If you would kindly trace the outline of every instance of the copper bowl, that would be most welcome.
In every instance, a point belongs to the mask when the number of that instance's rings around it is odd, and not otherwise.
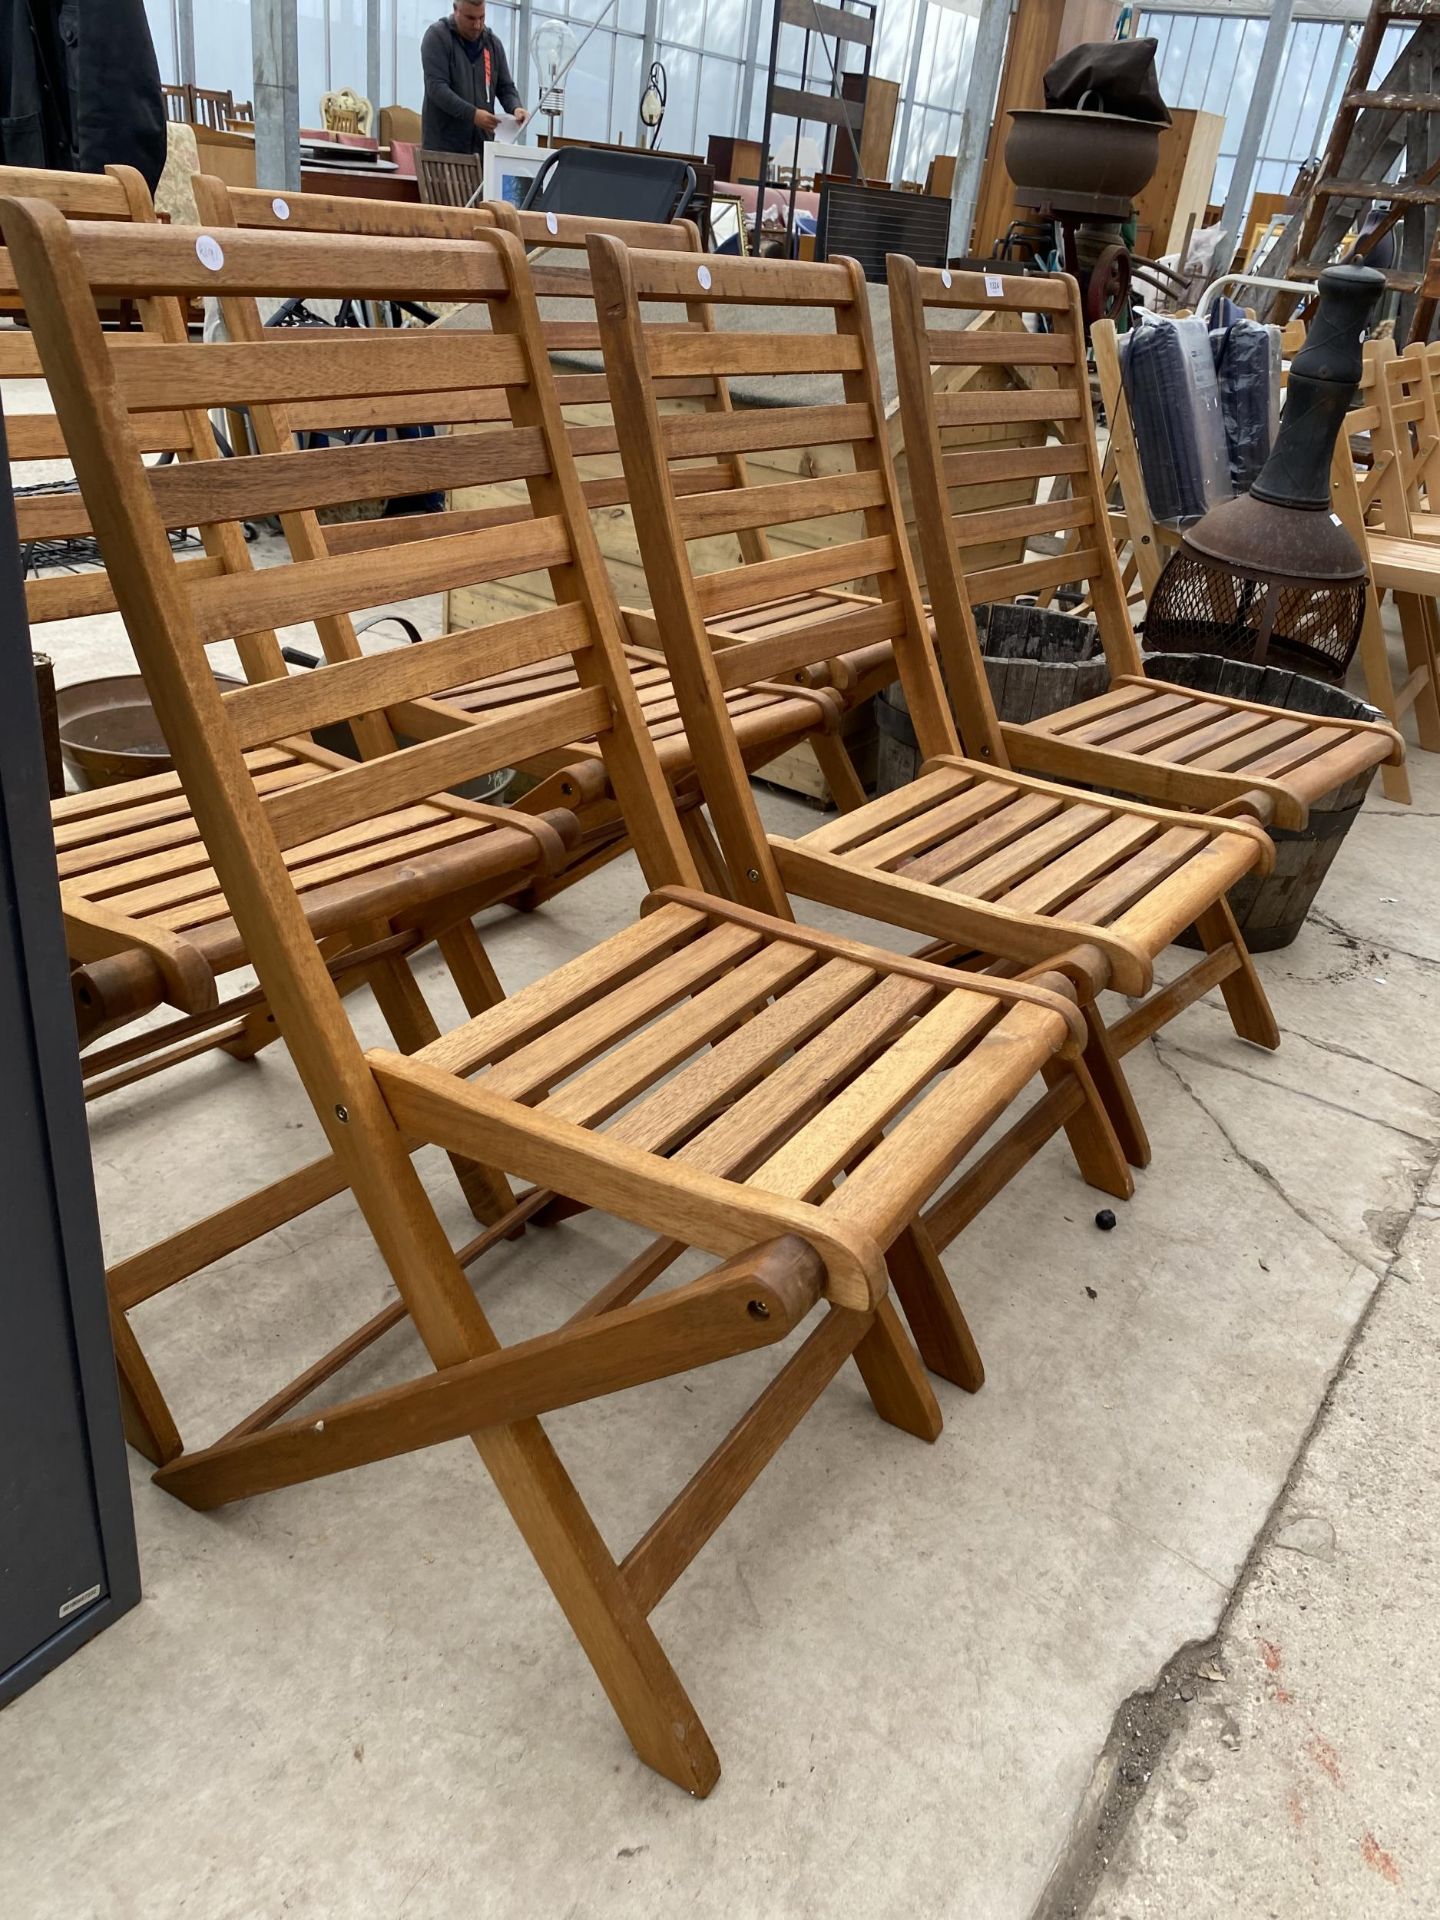
[[[81,682],[58,690],[56,700],[62,758],[69,774],[82,791],[172,770],[172,759],[141,675],[120,675]],[[216,674],[217,684],[224,690],[245,684],[241,681]]]

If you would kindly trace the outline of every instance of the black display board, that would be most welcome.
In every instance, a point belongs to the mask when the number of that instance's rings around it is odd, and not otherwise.
[[[869,282],[886,281],[885,257],[892,253],[911,256],[920,266],[944,267],[947,258],[951,205],[950,198],[828,182],[821,187],[815,254],[818,261],[851,256],[859,262]]]
[[[139,1578],[89,1148],[59,902],[47,786],[3,422],[0,414],[0,1062],[0,1421],[0,1707],[7,1703],[139,1600]]]

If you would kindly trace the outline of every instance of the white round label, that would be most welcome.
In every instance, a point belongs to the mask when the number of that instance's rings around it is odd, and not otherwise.
[[[700,285],[704,290],[709,290],[712,285],[712,275],[710,269],[702,264],[697,271],[697,278]]]
[[[947,268],[941,270],[940,276],[942,284],[947,290],[951,288],[953,284],[953,278],[950,270]]]
[[[272,212],[279,220],[288,220],[292,214],[289,204],[284,198],[277,196],[272,201]]]
[[[224,265],[224,255],[220,244],[209,234],[201,234],[195,242],[195,252],[202,265],[213,271],[217,271]]]
[[[554,212],[547,212],[546,217],[546,223],[548,231],[553,235],[558,234],[559,229],[558,224],[558,219]]]

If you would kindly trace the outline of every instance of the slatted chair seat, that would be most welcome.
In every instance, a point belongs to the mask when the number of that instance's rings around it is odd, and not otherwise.
[[[842,710],[839,700],[825,691],[802,691],[776,683],[756,680],[726,691],[726,704],[746,740],[750,754],[763,751],[776,739],[787,739],[825,723],[837,724]],[[444,705],[475,718],[507,713],[517,718],[539,701],[578,684],[569,658],[538,663],[533,667],[448,689],[439,697]],[[688,771],[691,763],[679,702],[665,661],[649,650],[631,646],[624,651],[641,712],[666,771]],[[555,771],[572,765],[579,756],[599,754],[594,735],[570,743],[547,756]]]
[[[1165,780],[1166,772],[1223,774],[1267,800],[1278,825],[1302,821],[1308,808],[1352,778],[1395,754],[1394,738],[1386,729],[1378,740],[1368,723],[1318,720],[1308,715],[1187,689],[1143,677],[1119,675],[1106,692],[1089,701],[1026,722],[1016,759],[1022,764],[1059,777],[1081,775],[1077,750],[1103,757],[1106,782],[1134,791]]]
[[[893,255],[888,270],[900,400],[917,526],[929,582],[946,552],[957,569],[967,609],[1032,594],[1047,602],[1062,585],[1087,595],[1112,678],[1109,690],[1084,705],[1020,723],[1000,722],[1000,735],[1011,763],[1049,776],[1112,788],[1158,803],[1219,814],[1239,811],[1290,830],[1304,827],[1310,805],[1372,766],[1399,770],[1404,744],[1390,725],[1325,720],[1146,678],[1117,564],[1089,397],[1083,317],[1073,281],[933,271]],[[934,392],[931,369],[1008,363],[1043,371],[1047,383],[1026,394],[973,388],[958,399]],[[946,448],[942,432],[962,416],[969,430],[1029,419],[1041,443],[1012,453]],[[1011,474],[1028,477],[1033,502],[994,510],[974,489]],[[954,323],[969,312],[1042,316],[1044,332],[975,330]],[[999,538],[1014,541],[1011,557],[1001,566],[975,566],[974,550]],[[1062,551],[1031,552],[1032,546],[1058,534]]]
[[[968,1168],[962,1164],[1038,1074],[1041,1102],[1084,1124],[1093,1168],[1121,1192],[1128,1177],[1081,1057],[1085,1025],[1064,975],[1042,966],[1024,981],[981,977],[823,935],[794,923],[782,894],[763,913],[705,893],[645,724],[556,398],[520,245],[504,231],[479,242],[352,242],[229,232],[218,268],[186,229],[107,231],[13,199],[0,214],[112,580],[205,845],[176,843],[187,917],[207,908],[213,869],[335,1159],[333,1192],[349,1185],[394,1283],[397,1297],[206,1449],[170,1454],[156,1482],[198,1509],[466,1436],[479,1451],[641,1759],[695,1795],[708,1793],[720,1770],[713,1747],[648,1617],[849,1358],[883,1419],[916,1437],[937,1437],[941,1412],[922,1365],[972,1391],[982,1378],[975,1346],[937,1252],[1045,1138],[1024,1114]],[[204,520],[218,487],[236,512],[257,486],[307,510],[342,477],[368,491],[410,465],[401,449],[345,449],[342,461],[298,450],[148,476],[131,422],[136,389],[179,388],[194,407],[283,389],[301,401],[335,378],[323,354],[282,341],[185,345],[142,372],[105,348],[93,302],[119,285],[256,297],[307,292],[494,302],[495,343],[465,360],[431,329],[404,345],[362,339],[345,377],[362,401],[410,366],[420,390],[471,393],[484,373],[505,388],[508,423],[488,449],[455,435],[440,450],[457,472],[487,454],[519,465],[531,507],[524,523],[418,541],[405,550],[431,588],[546,569],[555,605],[407,647],[221,693],[205,646],[255,623],[327,618],[370,602],[375,563],[306,553],[254,574],[197,577],[177,561],[164,531],[171,512]],[[317,844],[415,809],[428,845],[448,828],[438,791],[595,731],[651,891],[642,916],[590,952],[411,1051],[362,1051],[308,920],[303,885],[325,865]],[[539,1422],[543,1414],[780,1343],[816,1317],[742,1417],[622,1560],[612,1555]],[[464,1268],[523,1225],[599,1207],[656,1237],[559,1328],[501,1345]],[[418,1141],[529,1185],[470,1247],[454,1250],[410,1157]],[[432,728],[432,693],[552,658],[565,650],[576,679],[525,709]],[[430,1355],[433,1373],[316,1409],[315,1395],[388,1328],[408,1318]],[[293,743],[345,718],[356,727],[394,715],[411,723],[408,743],[314,773]],[[110,1277],[117,1310],[169,1284],[140,1258]],[[712,1271],[641,1298],[689,1247],[721,1257]],[[162,785],[140,800],[179,833],[175,790]],[[116,1311],[127,1381],[144,1383],[122,1311]],[[888,1295],[892,1280],[917,1344],[912,1345]]]
[[[1227,823],[1122,803],[956,760],[926,763],[918,780],[796,840],[771,836],[781,876],[798,895],[903,924],[984,956],[999,951],[1030,964],[1062,948],[1089,946],[1103,956],[1112,985],[1137,997],[1150,992],[1154,959],[1247,872],[1268,869],[1274,858],[1267,839],[1252,822]]]
[[[473,896],[505,880],[517,888],[537,871],[556,871],[577,831],[573,816],[561,813],[515,826],[496,817],[496,810],[467,811],[445,796],[367,818],[358,825],[286,848],[284,859],[317,940],[377,920],[399,923],[408,915],[431,929],[468,920]],[[94,918],[109,937],[147,951],[157,941],[184,945],[214,977],[248,964],[247,953],[177,775],[166,774],[60,799],[52,807],[63,908],[73,929]],[[261,793],[291,791],[324,778],[347,762],[310,745],[291,751],[271,748],[249,753],[245,761]],[[180,1002],[190,1012],[203,1010],[191,997]]]
[[[827,1252],[826,1296],[849,1308],[872,1308],[886,1284],[879,1254],[1012,1100],[1060,1048],[1078,1049],[1084,1027],[1074,1007],[1052,992],[978,979],[676,888],[653,895],[646,915],[632,927],[408,1058],[376,1051],[368,1055],[398,1126],[444,1146],[481,1140],[491,1124],[507,1133],[507,1159],[539,1184],[550,1184],[554,1152],[568,1146],[589,1160],[577,1200],[612,1207],[628,1182],[635,1218],[659,1231],[675,1198],[689,1197],[700,1242],[726,1253],[778,1233],[797,1231]],[[969,1127],[958,1141],[950,1119],[959,1104],[968,1109]]]
[[[789,267],[627,251],[600,235],[589,244],[614,406],[658,628],[684,705],[708,803],[737,898],[758,909],[787,894],[929,936],[962,965],[1024,969],[1064,951],[1091,1028],[1090,1068],[1112,1100],[1111,1116],[1133,1164],[1146,1164],[1150,1148],[1119,1069],[1119,1056],[1218,983],[1239,1033],[1270,1048],[1279,1034],[1225,895],[1239,877],[1272,869],[1275,849],[1256,821],[1179,813],[1047,783],[1011,770],[985,678],[963,576],[948,534],[925,552],[933,611],[923,611],[904,536],[881,408],[864,282],[854,262]],[[840,634],[890,646],[925,760],[920,778],[796,839],[767,834],[739,789],[740,754],[721,699],[732,650],[711,646],[703,622],[727,593],[728,574],[702,571],[691,559],[690,541],[713,524],[763,525],[851,512],[862,516],[861,537],[826,548],[832,586],[843,568],[874,581],[875,596],[796,624],[776,650],[789,672],[827,660]],[[693,344],[654,336],[639,318],[645,303],[702,274],[713,308],[802,309],[804,331],[759,326],[708,335],[701,365],[758,379],[804,373],[838,375],[839,401],[764,410],[767,444],[810,444],[823,413],[828,472],[797,484],[686,496],[675,490],[655,383],[698,357]],[[1080,395],[1001,393],[1006,418],[1060,414],[1077,436],[1084,430]],[[1154,961],[1179,934],[1194,926],[1207,957],[1161,991],[1154,991]],[[1094,1006],[1105,987],[1148,999],[1111,1035]],[[989,353],[1061,354],[1037,335],[994,335]],[[897,322],[894,343],[903,381],[907,354],[927,375],[923,329],[906,338]],[[982,463],[1037,456],[982,448],[957,457]],[[976,419],[998,398],[983,392],[955,396]],[[978,576],[992,586],[1025,570],[1009,562]],[[1058,451],[1071,472],[1088,456],[1080,440]],[[1030,283],[1054,306],[1072,297],[1049,282]],[[911,444],[912,484],[919,512],[921,447]],[[987,541],[994,539],[1005,511],[988,513]]]

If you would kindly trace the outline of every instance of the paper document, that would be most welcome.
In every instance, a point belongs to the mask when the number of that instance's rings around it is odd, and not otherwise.
[[[500,117],[494,136],[496,142],[504,144],[518,144],[522,130],[520,124],[513,115],[505,114]]]

